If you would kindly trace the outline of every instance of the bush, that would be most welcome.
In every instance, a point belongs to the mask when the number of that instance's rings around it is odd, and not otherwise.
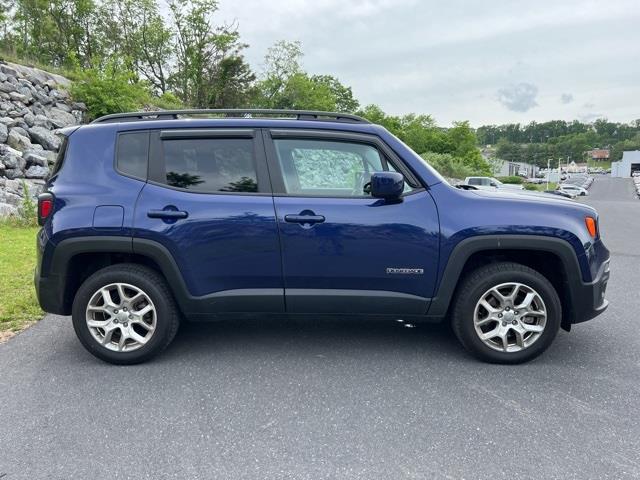
[[[503,177],[497,177],[497,179],[503,183],[508,184],[521,184],[525,181],[522,177],[518,176],[505,176]]]
[[[22,184],[23,190],[23,198],[20,206],[18,209],[18,223],[22,226],[29,227],[37,226],[37,206],[31,196],[27,183],[23,180]]]
[[[462,159],[457,158],[450,154],[443,154],[431,152],[428,152],[421,155],[421,156],[425,161],[442,175],[450,178],[463,179],[468,176],[483,175],[466,165]]]
[[[123,70],[114,63],[110,63],[104,69],[96,68],[87,69],[82,74],[80,79],[72,84],[71,91],[74,100],[84,102],[87,106],[90,120],[104,115],[138,110],[151,102],[151,94],[147,84],[140,82],[134,83],[131,73]]]
[[[524,185],[524,189],[527,190],[537,191],[540,190],[539,186],[535,184],[527,183],[525,184]]]
[[[159,97],[155,97],[150,100],[151,106],[159,108],[165,110],[171,110],[182,109],[186,108],[184,104],[173,94],[169,92],[166,92]]]

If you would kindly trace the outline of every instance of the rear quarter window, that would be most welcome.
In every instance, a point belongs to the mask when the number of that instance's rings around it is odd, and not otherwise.
[[[52,177],[59,173],[62,168],[65,159],[68,146],[68,137],[64,136],[58,152],[56,158],[53,168],[51,172],[50,177]]]
[[[119,172],[125,175],[144,180],[147,179],[149,146],[149,132],[138,132],[122,133],[118,135],[117,144],[117,148],[116,167]]]

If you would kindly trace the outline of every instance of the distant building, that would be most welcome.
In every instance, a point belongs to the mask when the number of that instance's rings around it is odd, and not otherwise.
[[[496,169],[495,175],[498,176],[525,176],[525,175],[529,178],[535,177],[539,170],[538,166],[523,162],[503,161],[501,166]]]
[[[636,150],[637,151],[625,151],[621,160],[616,162],[611,162],[611,176],[614,177],[630,178],[633,172],[640,171],[640,151]]]
[[[594,161],[608,161],[610,158],[610,150],[608,149],[594,149],[587,152],[590,158]]]

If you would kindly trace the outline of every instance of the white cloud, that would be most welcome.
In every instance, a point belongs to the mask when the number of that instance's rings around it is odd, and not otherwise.
[[[640,57],[640,4],[635,0],[570,0],[508,1],[488,0],[484,2],[399,0],[280,0],[273,2],[258,0],[221,0],[221,8],[216,17],[228,21],[237,19],[242,39],[251,45],[245,56],[258,71],[267,48],[279,39],[301,40],[305,51],[304,66],[311,73],[331,73],[352,87],[362,103],[376,103],[391,113],[422,112],[432,114],[443,126],[458,119],[470,119],[471,124],[540,121],[556,118],[573,119],[587,114],[580,103],[557,101],[567,92],[579,99],[598,99],[598,108],[613,120],[628,121],[640,116],[640,62],[629,61]],[[538,91],[524,91],[527,102],[522,103],[495,93],[510,86],[532,84]],[[508,101],[513,108],[502,108],[500,99]]]
[[[536,98],[538,94],[538,89],[535,85],[524,82],[517,84],[502,88],[498,90],[497,95],[498,101],[510,110],[517,112],[525,112],[537,106]]]
[[[560,99],[562,104],[568,104],[573,102],[574,98],[572,94],[570,93],[562,93]]]

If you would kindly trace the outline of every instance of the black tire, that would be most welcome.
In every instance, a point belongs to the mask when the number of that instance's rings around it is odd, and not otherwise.
[[[96,357],[113,364],[127,365],[140,363],[148,360],[162,352],[171,342],[177,333],[180,321],[180,315],[172,294],[164,278],[151,268],[135,264],[117,264],[99,270],[85,280],[76,293],[72,308],[72,321],[77,336],[85,348]],[[152,335],[146,344],[136,350],[119,352],[110,350],[102,345],[92,336],[86,321],[86,310],[91,298],[100,288],[113,283],[126,283],[136,287],[145,292],[154,304],[156,311],[156,325]]]
[[[556,336],[560,327],[562,311],[560,299],[553,285],[540,273],[524,265],[508,262],[501,262],[481,267],[473,271],[465,277],[457,290],[452,307],[451,323],[455,335],[466,349],[477,358],[490,363],[515,364],[526,362],[538,356],[548,348]],[[546,307],[547,313],[546,324],[538,339],[526,348],[517,352],[497,351],[486,345],[477,334],[474,324],[474,313],[476,305],[485,292],[495,286],[510,282],[522,283],[534,289],[540,296]]]

